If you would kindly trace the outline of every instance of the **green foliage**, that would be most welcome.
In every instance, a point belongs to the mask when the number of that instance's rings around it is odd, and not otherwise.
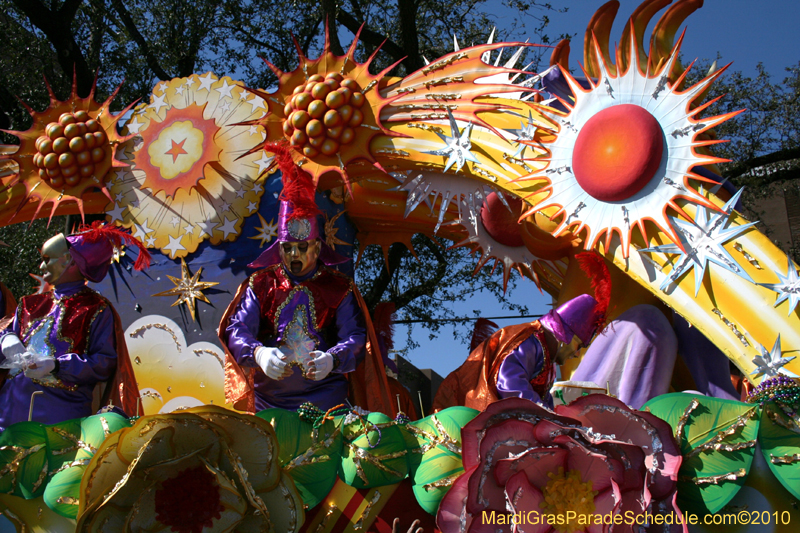
[[[679,473],[678,492],[678,503],[681,509],[699,514],[716,513],[728,503],[745,483],[755,452],[755,442],[759,435],[760,417],[760,407],[752,404],[682,393],[661,395],[647,403],[643,408],[669,423],[677,433],[682,417],[684,422],[679,443],[683,459]],[[691,403],[696,400],[700,403],[695,408],[691,408]],[[746,475],[738,475],[742,469]],[[710,479],[718,478],[716,483]]]
[[[40,274],[39,265],[41,261],[39,251],[43,243],[55,234],[64,231],[67,217],[54,217],[48,228],[47,219],[36,220],[31,223],[22,223],[4,227],[0,227],[0,240],[8,246],[0,245],[0,281],[6,285],[18,300],[23,296],[30,294],[39,284],[29,274]]]
[[[785,416],[780,408],[774,403],[768,403],[765,408],[765,416],[763,416],[759,430],[759,442],[761,446],[761,451],[767,464],[774,475],[789,492],[796,498],[800,498],[800,462],[793,460],[800,449],[800,434],[784,426],[792,424]],[[782,458],[789,459],[785,462],[773,462],[772,458]]]

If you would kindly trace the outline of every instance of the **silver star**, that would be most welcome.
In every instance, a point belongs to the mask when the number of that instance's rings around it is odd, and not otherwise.
[[[760,356],[756,356],[752,361],[757,369],[750,374],[756,377],[764,375],[768,378],[776,377],[781,373],[789,377],[796,378],[797,375],[782,367],[797,357],[796,356],[788,357],[782,357],[780,336],[779,334],[771,351],[769,353],[764,346],[759,344]]]
[[[527,123],[528,124],[520,123],[521,129],[505,130],[513,134],[517,137],[518,145],[517,151],[513,155],[513,157],[519,157],[529,145],[518,141],[533,141],[536,132],[538,128],[536,124],[534,124],[531,112],[529,110],[529,117]]]
[[[437,131],[436,133],[446,145],[444,148],[438,150],[424,152],[433,155],[447,155],[448,159],[444,169],[445,173],[454,163],[457,166],[456,171],[461,170],[466,161],[479,162],[470,150],[471,146],[470,136],[473,125],[470,121],[463,131],[459,131],[458,126],[454,118],[450,109],[447,109],[450,121],[452,137],[443,135]]]
[[[774,305],[775,308],[782,302],[788,299],[789,303],[788,316],[793,312],[800,301],[800,276],[790,257],[787,256],[788,265],[787,268],[787,275],[783,276],[780,272],[774,272],[779,278],[781,282],[774,284],[770,284],[760,283],[760,285],[778,293],[779,295]]]
[[[712,262],[733,273],[753,282],[749,275],[738,264],[722,245],[743,233],[757,222],[752,222],[739,226],[727,228],[731,213],[743,190],[741,189],[724,205],[722,213],[711,212],[708,208],[698,205],[695,220],[690,222],[668,217],[676,233],[681,245],[675,244],[661,245],[639,250],[641,252],[655,252],[679,254],[679,258],[669,275],[665,277],[660,289],[664,291],[666,287],[675,282],[691,269],[694,269],[695,279],[695,297],[698,294],[708,263]]]

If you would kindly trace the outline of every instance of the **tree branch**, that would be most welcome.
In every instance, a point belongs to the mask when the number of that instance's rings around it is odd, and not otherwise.
[[[136,42],[145,58],[147,65],[159,80],[168,80],[174,77],[169,75],[160,65],[145,39],[139,31],[132,17],[125,7],[121,0],[111,0],[112,5],[116,11],[133,40]],[[27,1],[25,0],[13,0],[16,1]]]
[[[364,42],[376,47],[380,46],[382,50],[388,54],[396,61],[403,59],[407,55],[402,47],[390,40],[385,36],[365,26],[361,30],[360,38]],[[337,21],[344,25],[349,30],[355,34],[361,26],[361,23],[351,14],[341,8],[337,12]]]
[[[78,93],[83,96],[88,95],[94,83],[94,75],[87,63],[71,31],[71,26],[78,8],[82,0],[67,0],[57,12],[49,9],[39,0],[12,0],[13,4],[23,13],[27,16],[31,23],[44,33],[56,52],[58,62],[63,72],[68,79],[76,78]]]

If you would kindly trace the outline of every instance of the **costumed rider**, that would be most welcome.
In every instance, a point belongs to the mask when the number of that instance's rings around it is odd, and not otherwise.
[[[307,401],[324,410],[343,404],[350,398],[351,403],[366,409],[394,413],[377,344],[364,303],[352,278],[329,267],[350,260],[333,251],[321,238],[318,208],[314,199],[316,188],[311,177],[294,163],[289,149],[283,144],[267,143],[265,149],[274,153],[283,181],[276,242],[248,266],[261,269],[250,276],[241,286],[222,319],[218,333],[227,354],[225,387],[227,400],[239,409],[254,412],[273,407],[294,410]]]
[[[589,252],[575,255],[581,266],[593,279],[592,285],[597,298],[584,294],[572,299],[534,322],[505,327],[498,330],[474,349],[464,364],[447,376],[440,386],[433,403],[434,411],[457,405],[462,405],[483,411],[491,402],[510,397],[525,398],[552,408],[553,400],[550,391],[556,376],[556,366],[574,355],[583,346],[588,344],[604,322],[610,294],[610,279],[603,258]]]
[[[139,394],[127,351],[118,315],[108,300],[87,286],[87,281],[100,282],[107,274],[115,248],[125,243],[140,248],[134,267],[137,271],[149,267],[150,255],[140,242],[121,229],[98,221],[69,236],[60,233],[46,241],[41,249],[43,280],[53,286],[53,291],[26,296],[21,299],[12,323],[1,335],[2,365],[17,373],[5,382],[0,393],[0,431],[14,423],[27,420],[33,393],[42,392],[34,401],[32,420],[47,424],[92,415],[101,405],[114,404],[130,415],[135,414]]]

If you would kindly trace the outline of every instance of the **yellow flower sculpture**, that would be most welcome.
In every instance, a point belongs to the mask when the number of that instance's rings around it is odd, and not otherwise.
[[[184,257],[195,251],[201,242],[208,239],[214,244],[238,238],[244,218],[256,212],[264,189],[259,178],[271,168],[272,156],[259,148],[246,152],[265,141],[265,129],[253,123],[266,113],[266,103],[260,96],[249,93],[240,83],[228,77],[218,78],[211,73],[159,82],[154,89],[149,104],[138,106],[126,128],[133,138],[121,147],[120,157],[125,159],[129,166],[116,172],[111,181],[112,202],[105,209],[112,222],[120,222],[150,247],[157,248],[172,258]]]
[[[141,417],[131,428],[114,433],[100,447],[86,470],[81,483],[78,531],[96,532],[141,531],[169,531],[181,533],[261,531],[297,532],[304,521],[303,503],[292,481],[279,467],[276,436],[269,423],[259,418],[212,406],[204,406],[176,413]]]

